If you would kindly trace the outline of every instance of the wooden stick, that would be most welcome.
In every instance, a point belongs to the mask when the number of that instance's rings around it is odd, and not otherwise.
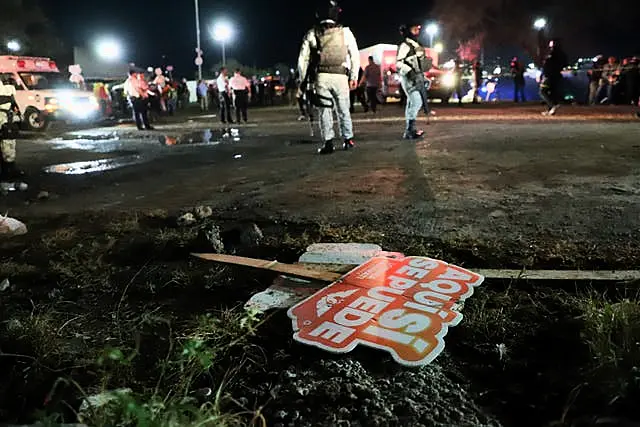
[[[298,277],[318,280],[326,282],[333,282],[342,277],[342,274],[329,271],[322,271],[306,268],[298,265],[286,264],[275,261],[271,261],[221,254],[199,254],[193,253],[192,255],[199,258],[211,261],[245,266],[255,268],[274,271],[285,274]]]
[[[583,270],[512,270],[490,269],[471,269],[473,272],[483,276],[488,279],[492,279],[553,280],[578,281],[603,281],[620,282],[636,280],[640,279],[640,270],[622,270],[618,271],[608,270],[593,271]]]
[[[491,269],[470,269],[475,273],[483,276],[487,279],[516,280],[546,280],[551,281],[555,280],[576,281],[599,281],[620,282],[640,280],[640,270],[624,270],[618,271],[604,270],[600,271],[566,270],[513,270]],[[331,271],[309,268],[298,265],[287,264],[271,261],[220,254],[195,254],[191,255],[207,260],[274,271],[297,277],[312,279],[327,282],[336,282],[343,274]],[[353,269],[357,266],[349,266]]]

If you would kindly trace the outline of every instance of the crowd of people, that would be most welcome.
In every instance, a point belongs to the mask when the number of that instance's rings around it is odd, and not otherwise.
[[[640,97],[640,58],[636,57],[630,57],[624,58],[620,61],[615,57],[612,56],[606,59],[600,54],[594,62],[593,68],[588,71],[589,79],[589,104],[614,104],[637,105]]]
[[[121,113],[132,110],[137,127],[141,130],[154,128],[150,125],[149,115],[153,115],[155,119],[164,115],[174,115],[177,110],[188,106],[190,94],[186,79],[179,81],[165,77],[160,69],[156,69],[154,79],[148,80],[146,74],[142,69],[130,69],[129,76],[124,84],[122,95],[115,99],[111,99],[111,107],[106,106],[108,94],[99,84],[94,87],[94,91],[98,90],[97,97],[101,102],[101,107],[114,109],[113,103]]]
[[[274,80],[270,77],[263,80],[254,75],[250,78],[245,77],[240,69],[235,71],[240,73],[248,82],[248,90],[249,94],[247,101],[248,105],[265,106],[271,106],[275,105],[277,96],[276,87],[280,82],[279,80]],[[214,79],[208,80],[203,79],[196,82],[196,92],[197,102],[200,107],[202,112],[213,111],[220,109],[220,94],[218,78],[220,77],[221,69],[216,74]],[[290,84],[291,79],[288,79],[286,84]],[[287,86],[287,92],[290,90]]]
[[[344,148],[349,149],[355,145],[351,120],[356,102],[360,102],[364,111],[376,114],[382,97],[385,75],[372,56],[366,65],[361,66],[356,38],[350,30],[338,23],[341,10],[335,0],[329,0],[329,8],[317,13],[318,22],[307,34],[300,52],[297,72],[291,74],[284,84],[284,99],[299,107],[299,120],[313,121],[318,116],[323,143],[319,153],[333,153],[335,134],[332,121],[337,117]],[[237,69],[231,77],[226,68],[221,68],[212,81],[199,80],[195,89],[198,104],[203,112],[217,110],[222,124],[248,122],[248,105],[273,105],[276,94],[274,82],[253,76],[248,79]],[[402,41],[399,45],[396,65],[405,104],[406,127],[402,137],[406,139],[422,138],[423,132],[416,128],[416,118],[422,108],[427,115],[436,114],[429,110],[428,95],[429,79],[424,77],[433,67],[432,61],[419,41],[421,26],[416,22],[401,27]],[[171,115],[180,107],[189,103],[189,89],[185,81],[177,82],[166,79],[160,71],[151,82],[145,82],[143,73],[133,71],[124,87],[133,109],[138,129],[150,129],[147,111]],[[639,104],[640,74],[637,58],[626,58],[619,62],[612,57],[605,60],[599,56],[589,71],[589,103],[610,103]],[[539,84],[540,96],[547,105],[544,115],[554,115],[564,99],[562,73],[567,65],[567,58],[558,40],[552,40],[543,63]],[[511,62],[511,74],[514,84],[514,102],[525,102],[525,66],[516,56]],[[473,104],[481,101],[480,90],[484,83],[482,64],[475,60],[470,66],[472,75],[471,82]],[[460,60],[455,59],[453,93],[461,105],[465,93],[463,86],[463,67]]]

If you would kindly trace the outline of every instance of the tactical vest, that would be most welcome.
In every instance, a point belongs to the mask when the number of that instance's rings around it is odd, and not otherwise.
[[[319,61],[318,62],[318,73],[340,74],[345,75],[348,71],[346,65],[348,50],[345,40],[343,28],[339,26],[316,31],[316,37],[318,48]]]
[[[4,111],[4,112],[12,110],[12,109],[15,104],[15,99],[14,97],[15,93],[15,89],[13,86],[5,85],[0,84],[0,110]]]
[[[416,57],[419,69],[414,69],[415,72],[426,72],[430,70],[432,65],[432,61],[428,60],[426,56],[426,52],[422,46],[416,43],[412,43],[413,40],[408,39],[403,42],[410,48],[405,60],[405,63],[413,68],[413,65],[409,62],[407,60],[413,57]],[[418,48],[420,51],[422,52],[418,52]],[[421,55],[417,54],[421,53]]]

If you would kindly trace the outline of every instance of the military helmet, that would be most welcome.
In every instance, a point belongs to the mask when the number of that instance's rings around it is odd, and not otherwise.
[[[320,7],[316,12],[316,17],[320,22],[329,20],[334,22],[338,22],[340,15],[342,11],[336,0],[329,0],[328,5]]]

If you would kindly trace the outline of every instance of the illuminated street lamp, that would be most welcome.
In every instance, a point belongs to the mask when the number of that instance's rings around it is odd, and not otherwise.
[[[539,31],[542,30],[546,27],[547,23],[546,19],[544,18],[539,18],[534,21],[534,28]]]
[[[438,25],[434,23],[429,23],[426,28],[426,32],[429,37],[430,43],[429,47],[433,47],[433,43],[434,37],[438,34],[439,30],[439,29]]]
[[[233,34],[233,29],[230,23],[225,21],[214,24],[212,33],[214,40],[221,43],[222,51],[222,62],[223,66],[226,66],[226,43],[232,38]]]
[[[96,50],[99,56],[103,59],[109,61],[114,61],[120,59],[122,55],[122,51],[121,46],[117,41],[110,39],[105,39],[99,41],[96,46]]]
[[[542,64],[544,54],[543,53],[545,49],[545,29],[547,25],[547,20],[544,18],[538,18],[534,21],[533,25],[537,32],[537,57],[538,63]]]
[[[443,52],[444,48],[443,44],[441,43],[437,43],[434,45],[434,49],[436,53],[441,54]]]
[[[21,47],[20,43],[16,40],[11,40],[7,42],[7,48],[12,52],[18,52],[21,48]]]

